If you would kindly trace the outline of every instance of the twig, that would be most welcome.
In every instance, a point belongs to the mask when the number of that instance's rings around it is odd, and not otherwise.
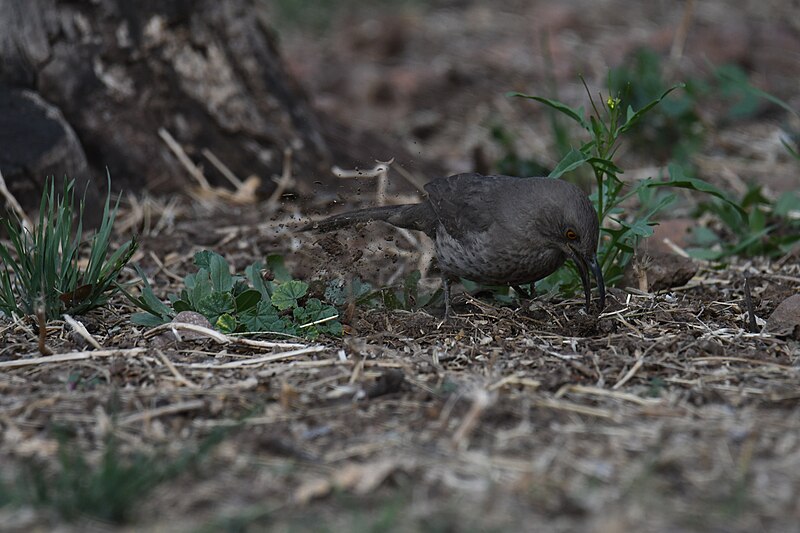
[[[740,357],[726,356],[708,356],[706,357],[699,357],[691,359],[692,364],[700,363],[723,362],[738,362],[756,365],[757,366],[765,366],[774,367],[786,371],[790,371],[794,373],[798,371],[797,367],[772,362]]]
[[[391,160],[383,162],[381,161],[376,161],[377,165],[372,170],[346,170],[336,166],[332,167],[332,172],[336,177],[343,178],[357,178],[362,177],[378,179],[376,190],[376,200],[378,205],[385,205],[386,201],[388,186],[388,172],[394,160],[393,157]]]
[[[321,319],[305,324],[298,326],[298,329],[301,329],[309,327],[315,325],[327,322],[333,320],[337,319],[339,316],[338,314],[332,316]]]
[[[597,396],[604,396],[641,405],[651,405],[662,401],[655,398],[647,399],[628,393],[618,392],[597,387],[577,385],[566,385],[556,393],[556,397],[560,397],[567,393],[585,394]]]
[[[568,411],[601,418],[606,418],[610,419],[614,417],[613,413],[609,410],[585,406],[568,402],[552,400],[553,399],[543,399],[534,401],[533,405],[537,407]]]
[[[188,400],[190,401],[181,402],[136,413],[123,418],[119,422],[120,425],[129,425],[140,421],[153,419],[162,416],[175,414],[187,411],[197,410],[205,406],[204,400]]]
[[[285,190],[293,185],[292,168],[292,159],[293,153],[292,148],[284,148],[282,173],[280,177],[278,178],[275,190],[272,193],[267,201],[267,206],[274,208]]]
[[[40,306],[37,310],[36,316],[38,324],[38,349],[40,354],[45,356],[53,354],[52,352],[46,345],[46,337],[47,333],[44,307]]]
[[[479,388],[476,392],[471,406],[460,426],[453,435],[451,441],[454,448],[463,447],[462,442],[471,434],[485,409],[490,405],[490,394],[485,390]]]
[[[394,169],[404,178],[412,185],[419,190],[424,190],[424,186],[427,184],[419,176],[410,172],[398,164]]]
[[[101,351],[102,347],[99,343],[88,331],[84,325],[67,314],[64,314],[63,317],[66,323],[70,325],[76,333],[86,340],[86,341],[96,349]]]
[[[237,190],[242,188],[243,183],[221,160],[217,158],[215,154],[205,147],[201,151],[202,155],[208,159],[212,164]]]
[[[7,185],[1,171],[0,172],[0,193],[5,199],[8,206],[14,211],[21,221],[23,225],[23,228],[29,231],[33,229],[33,224],[17,200],[7,187]]]
[[[4,361],[0,362],[0,368],[13,368],[27,366],[47,364],[90,359],[102,357],[108,357],[116,355],[122,355],[129,356],[142,354],[147,352],[147,348],[132,348],[130,349],[114,349],[71,352],[40,357],[32,357],[9,361]]]
[[[310,353],[315,353],[326,350],[326,346],[311,346],[304,348],[256,358],[235,361],[219,364],[204,364],[200,363],[186,364],[177,365],[183,367],[197,369],[227,369],[253,366],[280,360]]]
[[[670,61],[674,67],[677,65],[683,55],[683,52],[693,17],[694,9],[694,0],[686,0],[681,21],[676,30],[673,41],[670,53]]]
[[[665,236],[662,240],[663,243],[670,248],[673,252],[682,257],[687,258],[691,258],[687,251],[676,244],[670,239]]]
[[[657,342],[653,342],[642,354],[640,357],[638,357],[634,364],[631,368],[612,388],[614,390],[621,388],[625,384],[634,376],[643,365],[645,358],[655,347],[660,344]]]
[[[749,276],[745,274],[744,278],[745,280],[744,285],[745,303],[748,315],[748,330],[752,333],[758,332],[755,314],[750,287]]]
[[[170,361],[160,349],[156,349],[156,353],[162,362],[170,371],[177,380],[180,383],[190,388],[198,388],[198,385],[192,382],[182,375],[172,362]]]
[[[207,327],[183,322],[176,322],[172,321],[152,328],[143,334],[145,338],[150,338],[163,331],[168,330],[172,331],[177,337],[177,330],[182,330],[191,331],[213,339],[221,344],[235,344],[241,346],[260,348],[295,348],[308,346],[307,344],[275,341],[263,341],[229,336]]]
[[[197,182],[200,187],[205,190],[211,190],[211,187],[200,168],[192,162],[178,142],[174,138],[164,127],[158,129],[159,135],[178,159],[179,161],[189,173]]]
[[[241,346],[257,348],[302,348],[308,346],[307,344],[301,343],[278,341],[265,341],[253,339],[241,338],[233,336],[229,336],[234,343]]]
[[[228,344],[234,342],[229,337],[212,329],[203,326],[181,322],[169,322],[152,328],[144,333],[144,338],[150,338],[163,331],[168,330],[173,331],[177,335],[177,330],[185,330],[197,333],[213,339],[221,344]]]

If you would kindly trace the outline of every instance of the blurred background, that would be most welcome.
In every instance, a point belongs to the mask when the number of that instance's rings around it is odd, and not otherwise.
[[[531,175],[550,169],[570,147],[587,140],[542,105],[506,97],[508,90],[556,98],[574,107],[589,105],[581,75],[594,95],[619,94],[637,109],[677,81],[687,85],[662,104],[623,148],[623,168],[654,174],[653,168],[675,160],[710,180],[726,180],[737,187],[753,179],[782,190],[798,186],[795,168],[780,166],[789,159],[779,140],[797,139],[796,117],[750,90],[754,87],[769,92],[796,109],[800,106],[800,20],[797,1],[655,1],[651,2],[570,0],[564,2],[526,1],[350,2],[262,2],[274,22],[288,70],[305,87],[316,110],[352,130],[369,131],[391,140],[388,151],[375,150],[374,157],[392,158],[402,146],[417,165],[447,173],[476,170]],[[340,135],[331,142],[346,142]]]
[[[764,91],[799,109],[800,3],[794,0],[682,1],[571,0],[559,2],[506,0],[490,1],[235,0],[222,6],[209,2],[146,2],[124,7],[112,1],[86,2],[1,0],[0,5],[0,104],[2,108],[0,166],[13,192],[29,203],[39,198],[44,174],[103,177],[107,168],[117,189],[173,191],[197,182],[198,168],[213,186],[256,175],[259,198],[269,197],[290,149],[296,177],[290,190],[293,199],[372,188],[374,182],[347,183],[332,179],[331,166],[370,168],[378,160],[396,159],[390,181],[397,190],[413,189],[436,175],[472,170],[527,175],[546,173],[572,147],[582,144],[581,133],[542,105],[505,96],[511,90],[559,99],[574,107],[590,105],[580,75],[593,96],[615,94],[636,108],[678,81],[687,85],[664,102],[628,140],[619,154],[630,178],[654,175],[669,162],[678,162],[690,173],[744,193],[751,181],[781,192],[799,187],[796,169],[781,142],[797,143],[798,118],[756,91]]]

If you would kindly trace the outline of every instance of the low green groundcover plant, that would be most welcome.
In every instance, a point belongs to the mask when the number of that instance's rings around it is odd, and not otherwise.
[[[306,282],[293,279],[286,269],[280,256],[272,255],[266,258],[271,280],[262,275],[263,263],[255,262],[246,268],[244,275],[232,275],[228,264],[222,256],[207,249],[194,254],[194,263],[198,270],[186,276],[180,294],[169,295],[170,306],[156,297],[143,272],[136,266],[144,286],[139,298],[128,295],[132,302],[144,311],[133,315],[131,319],[137,325],[154,326],[171,321],[178,312],[193,311],[204,315],[216,329],[225,333],[257,333],[264,332],[304,337],[312,339],[324,334],[338,336],[342,334],[342,327],[335,307],[309,295],[309,286]]]
[[[109,177],[109,192],[106,198],[100,226],[86,246],[83,225],[84,200],[80,200],[76,210],[74,180],[65,180],[62,194],[56,194],[53,180],[49,178],[42,197],[37,224],[32,228],[27,228],[19,218],[0,218],[0,227],[9,240],[10,246],[0,240],[0,313],[6,316],[44,315],[47,320],[56,319],[65,314],[79,315],[105,305],[110,297],[118,290],[117,278],[138,247],[133,238],[110,254],[110,241],[119,201],[111,209]]]
[[[0,505],[31,506],[49,509],[67,521],[78,521],[87,517],[115,524],[135,522],[140,503],[146,500],[156,488],[183,475],[199,475],[201,466],[215,447],[232,432],[231,428],[217,429],[193,447],[186,447],[176,456],[162,452],[123,452],[117,439],[113,436],[107,437],[99,462],[90,461],[87,453],[81,449],[70,434],[71,428],[60,428],[56,431],[59,442],[57,460],[54,466],[37,459],[24,460],[14,483],[0,479]]]

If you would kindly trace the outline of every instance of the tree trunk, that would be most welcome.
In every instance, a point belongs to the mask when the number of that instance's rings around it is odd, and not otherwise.
[[[38,199],[45,173],[87,179],[82,173],[105,179],[105,168],[110,172],[115,188],[173,190],[185,185],[190,175],[158,135],[162,128],[171,134],[193,162],[202,167],[211,184],[224,184],[223,176],[202,153],[205,148],[242,179],[254,174],[261,177],[264,195],[274,186],[270,177],[281,172],[284,150],[291,148],[299,192],[310,192],[313,182],[329,174],[330,152],[317,120],[300,88],[287,76],[272,37],[253,0],[154,1],[98,0],[90,2],[61,0],[0,0],[0,106],[10,101],[0,121],[0,165],[12,192],[29,191]],[[41,120],[25,120],[33,111],[22,112],[16,104],[22,98],[35,103]],[[35,150],[19,150],[28,143],[39,147]],[[46,156],[47,162],[32,161]],[[51,137],[42,136],[46,128]]]

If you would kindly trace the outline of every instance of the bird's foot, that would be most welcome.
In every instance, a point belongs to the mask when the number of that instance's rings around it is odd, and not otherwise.
[[[529,285],[530,289],[529,290],[524,287],[520,285],[513,285],[511,286],[517,295],[520,300],[533,300],[537,295],[534,283]]]

